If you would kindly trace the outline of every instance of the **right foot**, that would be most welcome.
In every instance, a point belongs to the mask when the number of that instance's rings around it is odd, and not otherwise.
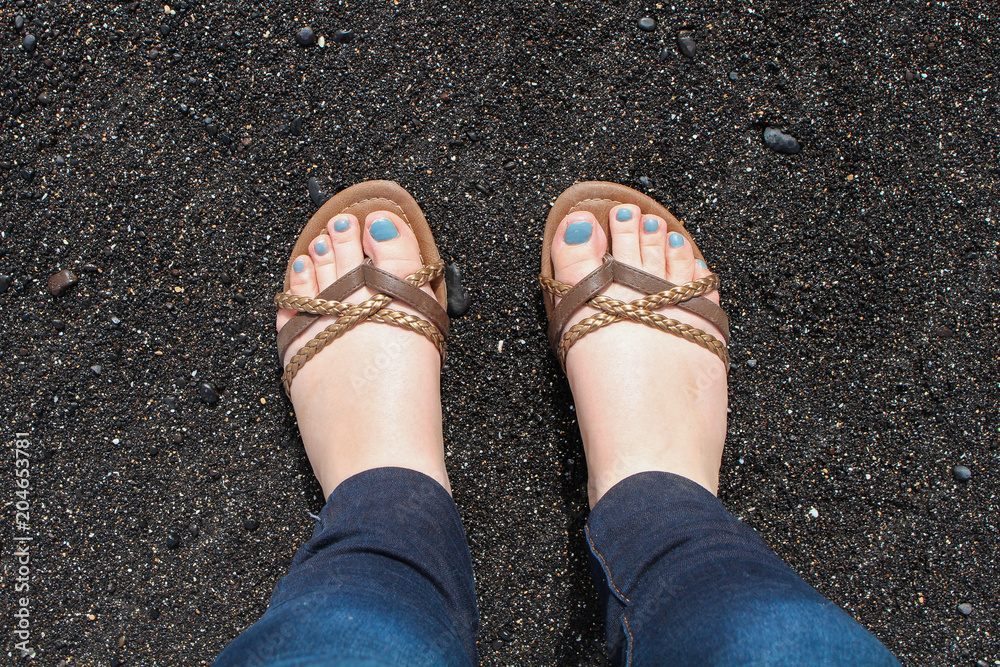
[[[619,321],[579,339],[566,357],[566,373],[571,386],[588,465],[588,492],[591,508],[613,485],[638,472],[663,471],[685,476],[716,494],[727,421],[727,373],[724,363],[713,353],[687,340],[632,321]],[[634,205],[620,205],[610,209],[610,252],[617,260],[679,285],[711,275],[705,264],[695,260],[691,243],[680,234],[668,232],[666,221],[654,215],[645,215]],[[572,286],[602,264],[609,240],[592,213],[580,210],[564,217],[553,238],[552,259],[556,280]],[[722,341],[722,335],[709,321],[673,305],[656,312],[706,331]],[[615,283],[604,294],[627,302],[645,296]],[[566,325],[566,329],[598,311],[583,306]],[[703,296],[718,303],[717,291]]]
[[[444,462],[440,392],[440,356],[434,344],[419,334],[382,323],[362,322],[319,352],[302,367],[292,382],[290,394],[306,452],[326,497],[347,477],[376,467],[402,467],[424,472],[450,490]],[[369,257],[375,266],[403,279],[422,268],[418,241],[406,222],[390,211],[374,211],[363,221],[348,213],[332,217],[325,231],[310,243],[309,254],[295,258],[290,279],[290,294],[313,297]],[[332,316],[320,317],[289,345],[284,364],[306,343],[335,320]],[[344,301],[358,304],[373,295],[366,287]],[[296,313],[280,309],[276,320],[279,329]],[[388,308],[418,314],[397,299]],[[422,288],[433,297],[429,284]]]

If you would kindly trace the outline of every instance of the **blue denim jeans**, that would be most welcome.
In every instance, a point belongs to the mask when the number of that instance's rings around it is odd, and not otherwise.
[[[754,531],[735,519],[711,493],[690,480],[668,473],[649,472],[631,476],[611,489],[593,508],[586,531],[594,574],[605,611],[609,654],[614,665],[770,665],[899,665],[891,653],[853,619],[805,583],[764,545]],[[466,666],[478,664],[475,640],[478,622],[470,554],[455,504],[443,487],[425,475],[402,468],[381,468],[360,473],[337,486],[323,509],[312,538],[296,554],[289,573],[277,584],[265,615],[233,641],[216,660],[215,666]]]

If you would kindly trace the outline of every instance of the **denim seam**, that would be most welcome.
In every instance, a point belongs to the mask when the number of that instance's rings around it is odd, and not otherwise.
[[[621,602],[628,605],[630,601],[616,586],[609,568],[603,556],[596,547],[591,537],[589,527],[585,527],[585,534],[591,550],[598,559],[605,574],[609,584],[612,589]]]
[[[622,624],[627,636],[626,651],[626,667],[630,667],[632,664],[632,654],[633,638],[627,617],[625,612],[623,610],[622,617]]]

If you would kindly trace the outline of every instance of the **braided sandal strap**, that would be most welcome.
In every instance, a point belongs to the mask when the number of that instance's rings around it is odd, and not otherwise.
[[[712,335],[698,328],[652,311],[683,302],[717,289],[720,283],[718,275],[712,274],[703,278],[628,302],[623,301],[601,294],[592,297],[586,304],[600,312],[588,317],[566,330],[560,341],[556,353],[564,368],[567,354],[570,348],[583,337],[606,326],[620,321],[629,320],[672,334],[694,343],[710,351],[723,361],[728,373],[731,361],[727,347]],[[574,287],[540,275],[539,281],[544,290],[555,297],[565,296]]]
[[[418,316],[386,308],[394,298],[383,294],[376,294],[360,304],[349,304],[338,301],[278,293],[273,302],[279,308],[319,315],[337,316],[337,319],[298,350],[289,361],[282,375],[282,380],[286,393],[290,393],[291,384],[298,371],[322,349],[362,322],[367,321],[387,324],[410,330],[422,335],[435,344],[443,361],[446,354],[446,344],[444,335],[435,325]],[[406,283],[417,288],[442,275],[444,267],[443,262],[437,260],[404,279]]]

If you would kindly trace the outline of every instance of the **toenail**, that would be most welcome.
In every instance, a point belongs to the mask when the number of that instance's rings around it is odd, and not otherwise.
[[[399,233],[392,221],[387,218],[380,218],[371,223],[370,230],[371,236],[377,241],[385,241],[393,239],[399,236]]]
[[[329,246],[325,242],[321,241],[315,245],[315,250],[317,254],[322,255],[326,254],[329,250]]]
[[[592,223],[585,221],[578,221],[567,226],[564,237],[567,244],[572,245],[576,245],[583,244],[590,240],[593,229]]]
[[[346,231],[350,226],[349,220],[345,219],[339,219],[334,222],[334,227],[335,231],[340,232]]]
[[[653,233],[657,231],[659,226],[659,222],[656,218],[651,218],[644,221],[644,231],[648,233]]]
[[[616,217],[618,221],[625,221],[629,220],[634,216],[631,210],[627,208],[621,208],[616,212]]]
[[[305,265],[304,260],[296,260],[293,264],[293,268],[295,272],[299,273],[305,270]]]
[[[707,269],[708,268],[706,264],[703,260],[697,260],[696,263],[699,267],[703,269]]]
[[[678,248],[684,245],[684,237],[678,233],[674,232],[669,235],[669,243],[672,248]]]

